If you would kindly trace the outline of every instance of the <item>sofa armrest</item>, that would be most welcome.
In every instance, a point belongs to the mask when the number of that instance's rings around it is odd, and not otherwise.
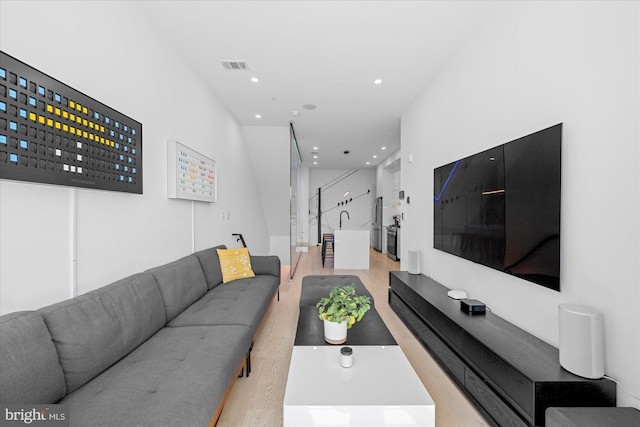
[[[35,311],[21,311],[0,316],[0,400],[3,404],[14,403],[38,403],[45,404],[58,402],[67,392],[64,372],[60,363],[58,353],[45,322],[40,313]]]
[[[266,256],[259,256],[251,255],[250,258],[252,269],[256,275],[262,275],[264,274],[276,276],[280,280],[281,270],[280,261],[279,257],[274,255]]]

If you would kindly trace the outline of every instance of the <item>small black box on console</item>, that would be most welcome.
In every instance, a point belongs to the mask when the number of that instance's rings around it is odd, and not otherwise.
[[[473,299],[461,299],[461,310],[466,313],[473,314],[485,314],[486,308],[485,304],[480,301]]]

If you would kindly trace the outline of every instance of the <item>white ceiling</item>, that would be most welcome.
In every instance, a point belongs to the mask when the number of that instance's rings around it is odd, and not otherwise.
[[[400,147],[400,117],[439,70],[496,9],[500,2],[474,1],[201,1],[141,1],[137,5],[149,19],[203,79],[241,125],[286,126],[293,122],[304,166],[325,169],[355,169],[372,168]],[[221,64],[221,60],[244,60],[249,67],[249,71],[226,71]],[[314,166],[311,153],[318,146],[318,164]],[[304,104],[318,105],[315,110],[303,109]],[[379,86],[372,83],[377,78],[384,80]],[[249,80],[255,76],[261,80],[256,84]]]

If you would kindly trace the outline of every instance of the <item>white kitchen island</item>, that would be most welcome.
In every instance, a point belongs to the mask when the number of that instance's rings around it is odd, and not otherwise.
[[[334,269],[369,269],[370,229],[342,229],[340,230],[334,230]]]

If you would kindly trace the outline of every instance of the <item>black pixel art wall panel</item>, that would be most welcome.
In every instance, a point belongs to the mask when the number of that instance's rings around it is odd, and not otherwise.
[[[0,178],[42,183],[142,194],[142,124],[82,93],[0,51]]]

